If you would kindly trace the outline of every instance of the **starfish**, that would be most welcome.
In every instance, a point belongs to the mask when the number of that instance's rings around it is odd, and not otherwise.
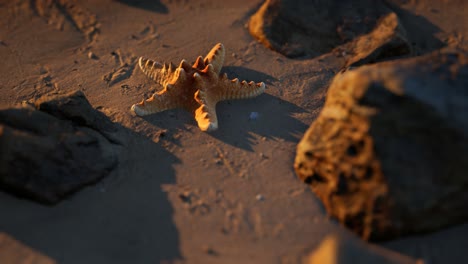
[[[204,59],[200,55],[191,66],[186,60],[182,60],[178,68],[172,64],[163,64],[141,57],[139,59],[139,66],[143,73],[155,81],[163,86],[162,90],[153,94],[150,98],[134,105],[131,108],[137,115],[142,116],[151,114],[174,108],[182,108],[194,114],[199,127],[203,131],[215,131],[218,127],[218,121],[215,107],[218,102],[223,100],[252,98],[264,92],[265,86],[264,82],[256,83],[252,81],[248,83],[245,81],[240,82],[237,78],[229,80],[226,73],[220,74],[221,69],[224,62],[225,52],[223,44],[218,43],[211,50]]]

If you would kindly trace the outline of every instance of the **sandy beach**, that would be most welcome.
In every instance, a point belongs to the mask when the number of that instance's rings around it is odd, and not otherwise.
[[[264,1],[170,0],[166,1],[94,0],[78,1],[15,0],[0,2],[0,109],[4,109],[51,94],[81,90],[94,108],[102,112],[121,127],[117,135],[125,142],[119,149],[118,165],[104,179],[77,192],[55,205],[45,205],[0,191],[0,231],[58,263],[301,263],[330,234],[353,235],[327,215],[321,203],[308,187],[297,178],[293,166],[297,143],[322,109],[330,81],[343,66],[344,58],[332,52],[313,57],[289,58],[264,46],[250,35],[247,26],[250,17]],[[192,64],[199,55],[203,56],[217,43],[223,43],[227,52],[222,70],[231,78],[266,83],[265,93],[252,99],[222,101],[217,106],[219,129],[211,133],[201,132],[191,114],[179,108],[141,117],[131,112],[130,107],[162,88],[142,73],[136,63],[140,56],[178,65],[183,58]],[[402,21],[414,28],[412,37],[421,54],[455,43],[468,48],[467,4],[463,1],[429,1],[395,1]],[[440,231],[383,242],[378,245],[430,263],[461,263],[467,256],[464,245],[468,244],[468,223]]]

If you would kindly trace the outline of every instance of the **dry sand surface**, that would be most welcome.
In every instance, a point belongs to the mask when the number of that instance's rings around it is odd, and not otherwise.
[[[0,230],[59,263],[298,263],[329,234],[348,232],[327,217],[320,203],[307,187],[296,178],[292,167],[296,144],[322,107],[329,82],[343,64],[343,59],[331,53],[309,59],[289,59],[265,47],[253,39],[246,28],[246,22],[262,1],[258,0],[142,1],[0,0],[0,108],[6,108],[42,95],[81,89],[92,105],[126,128],[126,148],[120,158],[118,167],[107,177],[95,185],[82,190],[55,206],[45,206],[0,192]],[[139,55],[177,64],[183,59],[193,62],[198,55],[204,55],[219,41],[227,48],[224,71],[232,78],[266,82],[266,93],[254,99],[221,102],[217,105],[219,129],[212,133],[201,132],[190,114],[182,110],[171,110],[141,118],[130,113],[130,106],[160,89],[135,66]],[[464,1],[434,1],[401,1],[401,19],[412,27],[424,26],[414,38],[427,51],[452,43],[466,46],[468,33],[467,6]],[[468,224],[435,233],[402,239],[382,244],[387,247],[432,263],[453,263],[466,259],[465,247],[468,243]],[[258,112],[258,118],[248,119],[252,112]],[[433,37],[431,43],[424,39],[429,35]]]

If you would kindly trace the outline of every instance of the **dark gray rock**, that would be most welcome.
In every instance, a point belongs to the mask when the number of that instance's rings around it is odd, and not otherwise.
[[[59,97],[52,95],[45,95],[34,102],[35,108],[40,111],[44,112],[63,120],[67,120],[71,121],[75,124],[81,126],[88,127],[99,132],[112,142],[120,144],[120,140],[114,136],[117,131],[117,128],[113,122],[105,115],[92,107],[85,96],[81,91],[71,92],[69,95]]]
[[[395,14],[382,1],[368,0],[351,1],[325,0],[316,1],[300,0],[266,0],[256,13],[252,16],[249,22],[249,31],[255,38],[268,47],[292,58],[299,57],[314,57],[335,50],[348,61],[347,66],[357,63],[371,62],[411,54],[411,46],[406,39],[406,33]]]
[[[412,48],[406,36],[406,32],[399,20],[396,14],[394,12],[384,15],[378,20],[374,29],[369,33],[358,37],[344,46],[345,46],[344,50],[346,50],[350,53],[347,57],[347,61],[346,66],[359,66],[370,63],[409,56],[413,54]]]
[[[365,239],[387,239],[406,234],[436,230],[442,227],[468,221],[468,56],[466,52],[443,50],[425,56],[365,66],[337,75],[330,86],[325,105],[319,117],[313,123],[298,146],[295,167],[298,176],[307,183],[323,202],[329,213]]]
[[[0,111],[0,188],[16,195],[30,198],[45,203],[55,203],[86,185],[96,182],[110,172],[117,164],[117,155],[116,144],[119,140],[116,133],[118,129],[106,116],[92,107],[82,92],[74,92],[66,95],[41,98],[35,103],[37,110],[31,107],[13,108]]]

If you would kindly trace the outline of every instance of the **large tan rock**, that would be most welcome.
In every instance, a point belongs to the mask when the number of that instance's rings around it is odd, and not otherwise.
[[[417,260],[393,251],[362,241],[357,238],[349,236],[345,237],[336,234],[332,234],[324,238],[319,247],[312,252],[306,259],[305,264],[353,264],[357,263],[362,264],[423,264],[423,260]]]
[[[56,261],[49,257],[25,245],[19,241],[8,235],[4,233],[0,233],[0,263],[5,264],[56,264]]]
[[[440,51],[421,57],[366,66],[337,75],[330,86],[325,105],[319,117],[314,121],[297,147],[295,170],[302,180],[311,185],[312,189],[323,202],[328,213],[365,239],[387,239],[409,233],[429,231],[468,220],[468,57],[466,52],[456,51]]]

